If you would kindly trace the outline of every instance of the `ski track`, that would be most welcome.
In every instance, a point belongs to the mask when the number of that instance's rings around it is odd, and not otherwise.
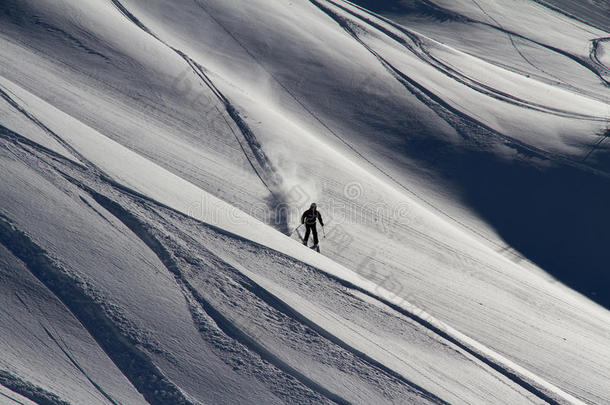
[[[36,149],[43,152],[53,158],[60,160],[69,159],[63,155],[37,143],[7,128],[0,124],[0,138],[17,145],[26,145]],[[74,164],[81,164],[70,160],[70,162]]]
[[[268,190],[272,197],[271,205],[272,211],[282,213],[286,210],[277,210],[277,206],[285,206],[288,202],[282,191],[282,179],[278,171],[267,156],[253,132],[241,117],[235,106],[230,101],[215,85],[206,73],[204,68],[194,60],[183,52],[169,44],[150,29],[117,0],[111,0],[117,9],[131,22],[182,58],[190,68],[213,93],[224,107],[226,112],[237,127],[238,131],[234,130],[222,112],[216,107],[239,144],[246,158],[257,176]],[[279,230],[285,234],[289,233],[288,217],[284,216],[275,220]],[[245,144],[249,147],[250,151],[246,152]],[[242,140],[237,136],[238,132],[242,135]]]
[[[606,132],[600,136],[600,138],[591,148],[583,157],[582,160],[584,162],[597,150],[601,147],[604,142],[610,135],[610,131],[606,129]]]
[[[523,60],[535,69],[542,73],[555,78],[559,80],[559,79],[538,67],[527,58],[517,46],[515,42],[512,34],[506,33],[512,45],[516,52],[520,55]],[[493,17],[475,0],[471,0],[474,5],[490,20],[492,21],[494,25],[503,31],[506,31],[503,25],[499,23],[499,21]]]
[[[77,151],[69,144],[65,141],[57,134],[49,128],[11,97],[7,92],[0,88],[0,96],[10,105],[16,110],[41,129],[68,151],[69,153],[73,154],[76,158],[81,160],[85,164],[90,163]],[[3,126],[1,127],[5,130],[7,129]]]
[[[373,357],[354,347],[339,337],[328,331],[301,313],[295,308],[264,287],[253,278],[253,274],[235,263],[226,263],[240,273],[257,287],[251,291],[271,306],[304,324],[338,346],[343,348],[377,368],[395,377],[414,389],[420,392],[426,397],[436,403],[444,404],[448,403],[422,387],[414,383],[401,374],[377,360]],[[377,345],[376,342],[370,341],[371,344]]]
[[[494,23],[496,28],[508,35],[511,43],[520,56],[529,64],[537,70],[551,77],[553,77],[560,81],[559,79],[538,67],[529,60],[518,48],[513,37],[515,35],[526,40],[551,49],[551,48],[544,45],[538,42],[509,31],[486,11],[483,8],[476,0],[471,0],[480,10],[486,16]],[[559,52],[559,53],[572,59],[575,60],[596,74],[606,86],[610,85],[610,83],[604,76],[604,71],[608,69],[597,60],[594,53],[590,57],[592,65],[576,56],[563,51]],[[549,8],[554,11],[567,15],[566,13],[559,9],[552,8],[546,3],[534,0],[537,3]],[[492,24],[485,24],[491,26],[495,26]],[[555,48],[552,48],[552,50],[559,50]],[[595,45],[593,45],[593,50],[595,49]],[[589,25],[586,22],[585,25]]]
[[[608,27],[599,26],[589,21],[587,21],[577,16],[562,9],[543,0],[531,0],[537,3],[544,7],[566,16],[572,19],[580,22],[586,25],[591,26],[599,30],[608,32]]]
[[[496,25],[481,21],[472,19],[465,17],[468,20],[472,22],[481,24],[497,30],[511,36],[513,36],[538,45],[551,51],[568,58],[584,67],[597,75],[603,84],[610,87],[610,82],[604,78],[602,73],[596,67],[595,63],[591,63],[587,60],[558,48],[526,37],[522,35],[503,28],[496,20]],[[553,10],[553,8],[548,6],[545,2],[543,5]],[[565,14],[557,9],[555,11]],[[489,19],[495,20],[488,15]],[[583,23],[586,25],[591,25],[588,23]],[[537,2],[537,0],[532,0]],[[486,13],[482,10],[486,15]]]
[[[89,54],[97,56],[103,59],[107,62],[111,60],[101,53],[98,52],[93,49],[88,47],[81,41],[63,30],[46,23],[42,21],[40,17],[34,16],[34,23],[42,27],[47,31],[52,33],[56,33],[71,42],[75,47],[84,51]]]
[[[334,344],[352,353],[366,362],[403,382],[417,391],[421,392],[423,396],[436,403],[448,404],[437,396],[420,386],[414,383],[404,376],[365,353],[352,346],[347,342],[317,324],[301,313],[295,308],[291,306],[276,295],[264,287],[253,278],[253,274],[246,270],[236,263],[232,263],[225,258],[220,258],[229,266],[244,277],[256,287],[249,290],[270,306],[307,326]],[[372,345],[376,343],[371,341]]]
[[[599,47],[600,43],[605,42],[610,42],[610,37],[604,37],[591,40],[591,45],[589,57],[592,62],[597,66],[601,75],[610,77],[610,66],[605,65],[598,57]],[[610,84],[610,79],[606,79],[603,77],[601,78],[606,81],[606,83]]]
[[[77,370],[93,385],[96,390],[108,400],[111,404],[115,405],[119,405],[102,387],[93,380],[70,353],[66,347],[66,343],[62,340],[61,345],[58,339],[48,328],[41,323],[42,328],[46,332],[49,337],[60,349]]]
[[[64,340],[60,336],[56,337],[57,333],[53,334],[47,326],[46,327],[40,319],[39,321],[40,325],[47,335],[55,344],[78,371],[92,384],[95,389],[109,401],[112,405],[119,405],[104,389],[91,378],[74,357],[70,352]],[[15,295],[27,311],[28,313],[32,314],[31,310],[23,298],[15,291]],[[39,340],[41,339],[34,334],[31,335],[34,336]]]
[[[387,29],[380,24],[367,18],[332,0],[327,1],[332,4],[372,27],[404,47],[424,62],[432,66],[437,70],[452,79],[484,95],[521,107],[562,117],[584,120],[603,121],[604,119],[599,117],[569,112],[569,111],[551,107],[525,100],[494,88],[464,74],[456,70],[431,54],[424,43],[432,40],[403,26],[368,11],[347,1],[342,1],[358,9],[363,13],[375,17],[405,35],[413,42],[415,46],[410,46],[405,39]],[[529,61],[517,47],[511,34],[507,34],[511,42],[517,51],[530,65],[551,77],[555,76],[541,70]]]
[[[467,23],[481,24],[488,27],[508,35],[534,44],[565,57],[577,63],[593,73],[597,76],[603,84],[610,87],[610,81],[604,78],[602,72],[597,68],[595,63],[572,54],[561,49],[538,41],[488,22],[482,21],[468,17],[432,3],[427,0],[420,0],[432,9],[450,19]],[[343,2],[352,6],[389,24],[394,26],[399,29],[406,29],[401,25],[396,23],[382,16],[367,10],[362,7],[347,0],[340,0]],[[551,9],[552,7],[537,0],[531,0],[538,2]],[[588,22],[582,22],[586,25],[592,26]],[[602,31],[608,30],[596,27]],[[557,9],[555,11],[565,14]]]
[[[14,226],[8,218],[0,213],[0,242],[18,258],[24,262],[32,274],[40,281],[67,307],[89,332],[108,356],[150,404],[178,404],[193,405],[197,404],[187,399],[177,386],[171,383],[153,363],[145,352],[137,348],[137,342],[130,342],[120,331],[100,304],[86,292],[82,282],[76,279],[44,250],[40,247],[26,234]]]
[[[340,0],[365,13],[377,18],[406,35],[417,47],[410,46],[404,39],[389,31],[380,25],[355,13],[332,0],[327,0],[328,2],[377,29],[384,34],[401,45],[424,61],[430,64],[448,76],[469,87],[484,94],[516,105],[559,116],[605,122],[609,121],[607,117],[596,117],[570,113],[564,110],[550,109],[540,104],[533,104],[492,88],[458,72],[433,56],[426,48],[422,42],[422,38],[427,39],[399,24],[365,9],[346,0]],[[454,119],[448,120],[444,111],[440,111],[442,107],[470,121],[494,135],[513,143],[522,146],[547,158],[587,170],[598,171],[589,166],[582,167],[593,152],[598,149],[608,136],[604,134],[580,160],[549,153],[499,133],[449,105],[394,67],[364,43],[347,24],[338,23],[368,50],[378,58],[384,66],[389,67],[390,73],[399,75],[428,96],[428,101],[423,97],[419,97],[416,90],[409,86],[404,85],[412,93],[434,110],[432,100],[437,101],[441,108],[434,109],[442,118],[459,132],[465,136],[465,132],[455,125]],[[590,59],[598,68],[594,71],[604,82],[609,83],[603,76],[610,73],[610,68],[606,66],[597,58],[598,46],[600,42],[610,41],[610,37],[595,39],[591,41]],[[498,25],[491,28],[496,28],[507,34],[518,53],[529,63],[526,57],[519,51],[514,42],[513,35],[548,49],[555,51],[555,49],[506,30],[494,19],[485,12],[475,0],[472,1]],[[576,58],[561,51],[559,53],[572,59]],[[610,175],[610,173],[602,172],[606,176]],[[529,261],[521,256],[521,260]],[[343,18],[333,13],[339,19]],[[443,12],[451,12],[447,10]]]
[[[514,149],[520,147],[540,157],[556,161],[600,174],[610,176],[610,174],[581,164],[582,161],[551,153],[502,134],[455,108],[395,67],[364,42],[342,17],[331,10],[321,5],[318,0],[309,0],[313,3],[318,5],[359,43],[381,62],[385,68],[414,95],[439,115],[444,120],[463,136],[468,137],[467,131],[460,127],[459,121],[462,120],[466,123],[465,128],[472,132],[475,128],[484,131],[487,136],[491,135],[509,142]],[[413,53],[417,54],[414,48],[409,46],[402,38],[398,38],[380,27],[378,29],[404,46]],[[386,22],[403,32],[415,43],[420,43],[419,37],[390,21]],[[326,1],[351,14],[351,11],[335,3],[331,0]],[[596,121],[606,122],[606,118],[594,117]],[[427,53],[424,47],[420,45],[423,51]]]
[[[532,43],[547,49],[568,58],[589,70],[596,75],[605,86],[610,87],[610,81],[609,81],[603,77],[603,72],[601,72],[596,65],[588,60],[572,54],[559,48],[528,38],[522,35],[492,24],[481,22],[479,23],[490,27],[502,32],[516,37]]]
[[[194,297],[202,310],[213,319],[216,324],[224,333],[260,356],[260,357],[284,372],[290,375],[307,387],[338,404],[345,404],[349,402],[315,382],[286,363],[241,330],[226,317],[198,292],[186,279],[174,257],[156,237],[148,230],[146,225],[130,212],[117,203],[85,186],[85,191],[91,195],[100,205],[110,212],[118,219],[149,247],[174,277],[179,285],[186,290],[189,296]],[[185,296],[187,303],[189,297]]]
[[[5,398],[13,402],[21,405],[25,405],[24,403],[2,392],[0,392],[0,395]]]

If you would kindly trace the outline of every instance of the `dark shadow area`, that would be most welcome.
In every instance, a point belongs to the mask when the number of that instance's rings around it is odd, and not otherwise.
[[[414,0],[356,0],[352,2],[378,14],[393,13],[411,13],[417,11],[419,5],[421,7],[421,2]]]
[[[520,163],[501,162],[484,156],[467,156],[461,159],[462,175],[458,182],[464,187],[466,200],[499,231],[500,235],[514,248],[536,263],[560,281],[610,309],[610,279],[608,272],[610,261],[610,180],[569,167],[558,167],[542,170]]]
[[[426,155],[426,148],[418,148],[422,164],[436,167],[440,175],[452,183],[460,191],[464,204],[470,207],[495,229],[508,245],[539,266],[559,281],[585,295],[610,310],[610,199],[610,180],[607,176],[575,167],[547,161],[548,167],[541,168],[531,160],[522,156],[514,160],[503,159],[488,151],[460,151],[435,143],[435,147],[446,151],[440,161]],[[610,153],[604,149],[604,161],[609,161]]]
[[[434,3],[424,0],[354,0],[353,3],[365,8],[370,11],[386,17],[395,19],[400,23],[400,17],[412,16],[429,17],[442,21],[453,20],[463,20],[467,18],[436,5]]]

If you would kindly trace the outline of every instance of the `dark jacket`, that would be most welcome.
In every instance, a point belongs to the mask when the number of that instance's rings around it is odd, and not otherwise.
[[[320,223],[323,227],[324,226],[322,218],[320,212],[311,208],[310,208],[302,214],[301,221],[302,224],[311,225],[315,225],[316,223],[316,218]]]

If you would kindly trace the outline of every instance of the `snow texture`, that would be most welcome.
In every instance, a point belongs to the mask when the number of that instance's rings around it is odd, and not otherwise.
[[[610,280],[608,276],[610,205],[610,23],[607,2],[567,0],[358,0],[191,0],[4,0],[0,7],[0,404],[265,404],[500,403],[601,404],[610,402]],[[321,254],[302,245],[295,230],[310,202],[317,202],[326,226],[319,229]]]

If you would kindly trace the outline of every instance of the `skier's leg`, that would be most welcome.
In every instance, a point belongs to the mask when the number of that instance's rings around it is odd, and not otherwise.
[[[303,243],[306,245],[308,241],[311,229],[311,227],[310,226],[306,224],[306,231],[304,236]]]
[[[315,223],[312,227],[313,239],[314,245],[318,245],[318,238],[317,231]]]

